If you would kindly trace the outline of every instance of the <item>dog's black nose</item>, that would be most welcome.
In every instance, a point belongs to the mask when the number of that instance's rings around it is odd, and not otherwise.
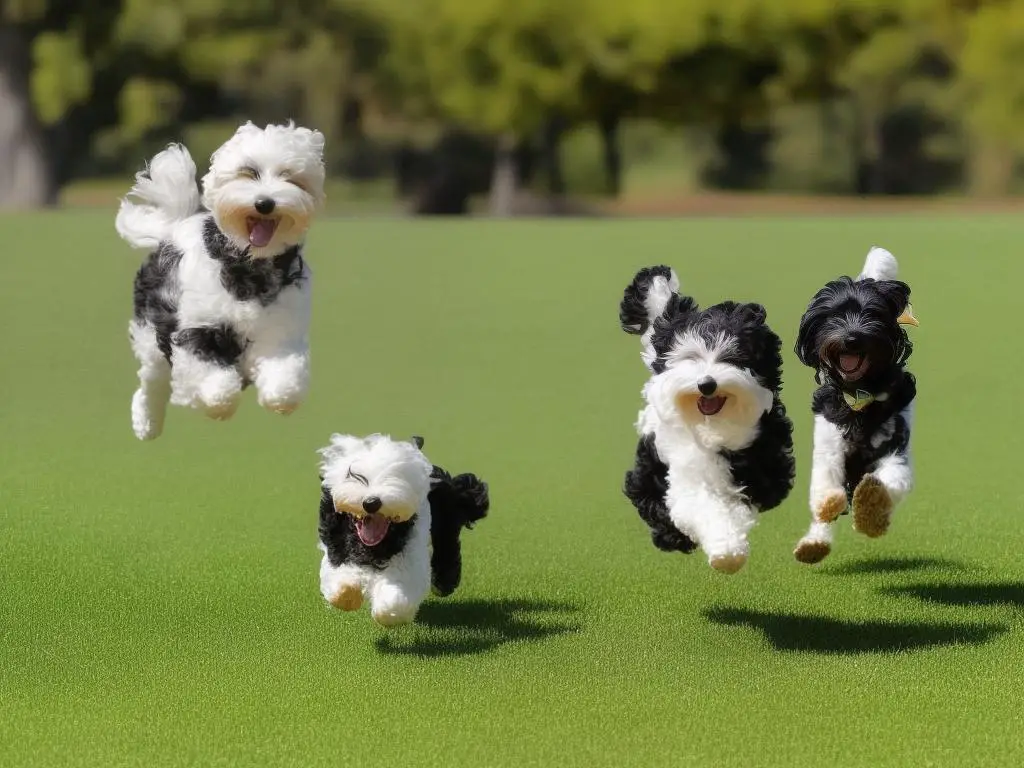
[[[255,210],[259,213],[265,215],[272,213],[276,206],[275,201],[269,197],[258,197],[254,203]]]
[[[365,511],[370,514],[376,513],[382,506],[382,500],[378,497],[373,496],[367,497],[363,500],[362,506]]]
[[[703,396],[708,397],[712,396],[715,392],[717,388],[717,383],[714,378],[707,376],[700,380],[697,385],[698,390]]]

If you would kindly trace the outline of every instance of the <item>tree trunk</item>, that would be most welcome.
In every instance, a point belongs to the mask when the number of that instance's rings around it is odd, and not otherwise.
[[[553,197],[563,197],[566,192],[566,186],[561,157],[561,142],[565,127],[565,121],[558,116],[548,119],[543,132],[542,159],[548,184],[548,192]]]
[[[598,122],[599,129],[601,134],[603,150],[603,158],[606,174],[608,194],[613,197],[618,197],[622,189],[622,159],[619,138],[619,128],[620,120],[618,114],[610,114],[601,117]]]
[[[8,23],[0,22],[0,209],[21,209],[41,207],[56,204],[57,190],[51,175],[45,152],[44,132],[35,117],[29,89],[30,55],[30,44],[20,29]]]
[[[515,159],[516,140],[514,136],[506,133],[499,138],[496,149],[490,196],[491,214],[498,217],[512,216],[517,188],[517,179]]]

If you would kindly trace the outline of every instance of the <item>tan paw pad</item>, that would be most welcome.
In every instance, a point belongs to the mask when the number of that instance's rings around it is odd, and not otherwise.
[[[871,475],[866,475],[858,485],[853,496],[853,526],[856,531],[872,538],[882,536],[888,529],[893,508],[893,502],[887,490],[877,478]]]
[[[837,491],[828,495],[819,505],[815,515],[816,520],[820,522],[830,523],[835,521],[847,508],[847,498],[845,492]]]
[[[799,542],[793,554],[797,561],[806,564],[815,564],[819,562],[829,555],[831,550],[831,546],[828,542],[807,540]]]
[[[336,608],[346,611],[354,611],[361,607],[363,598],[361,589],[357,586],[343,586],[329,602]]]

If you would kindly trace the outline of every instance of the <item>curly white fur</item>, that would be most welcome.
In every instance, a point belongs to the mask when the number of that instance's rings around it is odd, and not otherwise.
[[[310,313],[311,271],[303,259],[298,259],[299,271],[275,296],[251,297],[232,290],[222,262],[211,255],[205,229],[210,218],[240,256],[242,269],[285,253],[302,244],[314,211],[324,200],[323,134],[292,124],[259,128],[248,122],[214,153],[200,193],[196,183],[196,167],[186,147],[174,144],[155,156],[137,178],[128,198],[122,201],[115,223],[119,235],[136,248],[157,248],[144,268],[150,277],[143,288],[145,307],[138,307],[129,328],[133,350],[140,364],[139,385],[132,402],[132,425],[138,439],[152,439],[161,434],[167,402],[200,409],[212,418],[225,419],[235,412],[245,383],[255,383],[261,406],[279,413],[290,413],[304,400],[309,378],[308,328]],[[243,348],[238,358],[228,365],[181,342],[185,331],[218,329],[227,326]],[[170,360],[160,347],[161,326],[151,309],[154,304],[175,317],[170,340]]]
[[[336,509],[356,517],[363,515],[363,501],[374,496],[383,503],[378,513],[396,522],[406,522],[415,515],[412,532],[401,552],[392,557],[383,569],[349,563],[333,566],[330,562],[324,541],[318,545],[323,554],[320,569],[320,589],[325,600],[334,605],[342,591],[353,590],[370,602],[371,615],[379,624],[390,626],[411,622],[430,589],[429,541],[431,514],[428,498],[432,465],[417,446],[378,434],[363,438],[336,434],[331,437],[331,444],[320,451],[323,458],[320,468],[324,487],[330,490]]]

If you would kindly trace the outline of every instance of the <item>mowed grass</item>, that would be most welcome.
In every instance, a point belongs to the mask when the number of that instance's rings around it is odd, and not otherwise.
[[[317,224],[307,253],[315,271],[312,388],[307,404],[287,419],[261,411],[251,391],[232,422],[212,423],[190,411],[172,408],[163,437],[148,444],[134,440],[128,418],[135,369],[126,338],[133,273],[141,259],[113,234],[113,213],[70,212],[0,218],[0,762],[5,766],[598,766],[655,765],[1011,766],[1024,760],[1024,505],[1018,328],[1024,224],[1010,217],[663,221],[444,222],[324,220]],[[658,552],[619,488],[636,446],[633,427],[645,375],[637,341],[617,328],[617,301],[636,268],[669,262],[703,304],[729,298],[764,302],[785,346],[785,399],[795,422],[799,473],[791,499],[760,519],[749,566],[732,578],[712,572],[700,552],[689,557]],[[911,364],[920,381],[914,447],[919,485],[883,539],[867,541],[842,518],[833,555],[818,568],[799,565],[790,552],[806,526],[812,376],[790,353],[799,317],[813,291],[833,275],[857,272],[871,244],[887,245],[899,258],[920,320]],[[318,591],[316,449],[335,431],[425,435],[428,457],[452,471],[475,471],[491,483],[492,515],[466,535],[464,585],[452,598],[426,602],[417,626],[385,632],[364,611],[348,615],[326,609]]]

